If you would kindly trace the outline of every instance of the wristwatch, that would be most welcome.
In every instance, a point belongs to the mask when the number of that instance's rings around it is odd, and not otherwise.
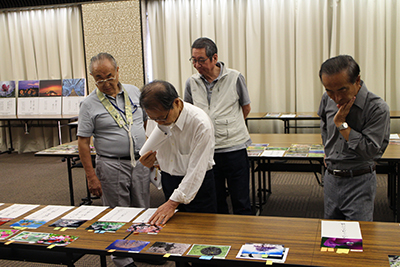
[[[337,127],[339,131],[344,130],[348,128],[348,124],[345,122],[344,122],[338,127]]]

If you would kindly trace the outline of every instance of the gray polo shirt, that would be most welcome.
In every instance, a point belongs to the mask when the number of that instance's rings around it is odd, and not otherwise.
[[[78,127],[77,136],[85,137],[89,137],[93,135],[93,141],[97,153],[104,156],[121,157],[130,156],[128,132],[124,128],[120,128],[115,121],[104,107],[97,96],[96,89],[81,102],[79,114]],[[135,86],[127,84],[123,84],[123,86],[127,92],[133,104],[138,107],[135,112],[135,108],[133,106],[133,123],[131,132],[134,140],[135,154],[138,154],[146,139],[143,121],[147,120],[147,115],[139,106],[140,90]],[[121,92],[117,94],[116,98],[105,96],[113,103],[123,111],[125,111],[124,94],[123,89]],[[120,114],[125,118],[124,114]]]
[[[322,97],[318,113],[321,119],[321,133],[323,142],[325,149],[326,161],[328,168],[342,170],[355,170],[368,168],[374,164],[374,161],[380,158],[384,152],[389,142],[390,128],[390,113],[389,108],[386,102],[378,96],[368,91],[366,86],[362,80],[361,87],[356,96],[356,99],[346,119],[346,121],[351,129],[349,140],[346,141],[337,128],[333,120],[338,110],[336,104],[325,92]]]

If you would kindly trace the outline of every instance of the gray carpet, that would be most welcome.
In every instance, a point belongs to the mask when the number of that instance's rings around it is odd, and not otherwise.
[[[0,203],[16,203],[52,205],[70,205],[66,162],[62,162],[62,157],[38,157],[31,153],[19,154],[14,153],[0,155]],[[266,216],[275,216],[323,218],[323,188],[318,185],[313,173],[293,173],[277,172],[272,174],[272,193],[261,215]],[[386,195],[387,185],[387,178],[383,175],[378,175],[377,192],[374,219],[378,221],[394,221],[393,214],[389,207]],[[83,168],[77,168],[73,170],[74,199],[76,206],[81,203],[81,199],[86,197],[86,186]],[[100,266],[99,256],[87,255],[77,261],[76,266]],[[151,207],[157,207],[165,201],[162,192],[151,185]],[[0,266],[62,266],[58,265],[19,262],[0,260]],[[141,263],[136,264],[140,267],[160,266]],[[114,266],[111,259],[107,256],[107,266]],[[94,200],[94,205],[101,205],[101,200]],[[173,262],[169,262],[163,266],[174,266]]]

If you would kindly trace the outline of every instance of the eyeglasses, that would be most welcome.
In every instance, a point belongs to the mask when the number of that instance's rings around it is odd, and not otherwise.
[[[107,82],[111,82],[115,80],[116,78],[117,77],[112,77],[104,80],[100,80],[95,82],[97,86],[102,86]]]
[[[192,58],[189,59],[189,61],[193,64],[197,63],[201,65],[205,63],[209,58],[204,59],[200,58],[202,59],[196,59],[192,57]]]
[[[153,119],[154,121],[159,122],[163,122],[167,121],[169,114],[169,113],[171,109],[169,109],[166,115],[163,119]]]

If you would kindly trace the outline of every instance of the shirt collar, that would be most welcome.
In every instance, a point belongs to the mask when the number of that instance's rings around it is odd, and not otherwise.
[[[362,80],[361,83],[361,87],[356,96],[356,98],[354,104],[362,110],[364,109],[365,102],[367,97],[368,91],[366,87],[364,82]]]
[[[182,111],[180,113],[178,118],[175,123],[176,127],[177,127],[182,131],[186,121],[187,115],[187,106],[186,108],[187,103],[186,103],[182,100],[180,98],[180,101],[182,101],[183,105]]]
[[[219,61],[216,63],[216,67],[217,65],[220,69],[220,72],[217,78],[211,82],[213,83],[217,82],[221,77],[225,75],[226,71],[225,71],[226,69],[223,62]],[[203,76],[204,75],[199,74],[202,80],[203,80],[208,83],[207,79]]]

